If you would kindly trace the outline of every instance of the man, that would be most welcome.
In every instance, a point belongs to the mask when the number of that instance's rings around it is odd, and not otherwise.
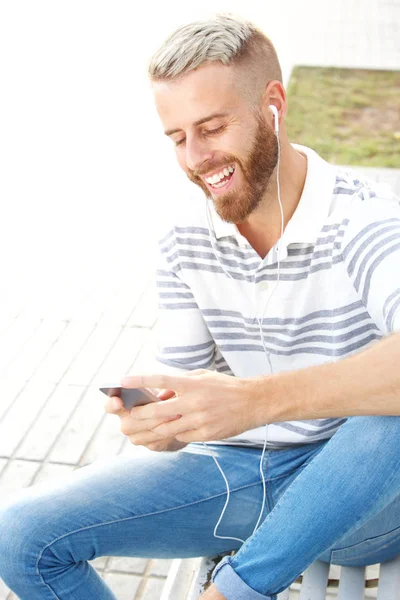
[[[0,513],[0,576],[23,600],[48,599],[104,600],[115,597],[87,561],[98,556],[189,557],[238,551],[221,561],[202,600],[274,599],[316,558],[344,565],[365,565],[388,559],[400,552],[400,423],[399,416],[400,300],[400,208],[391,194],[327,164],[311,150],[289,143],[284,125],[287,103],[278,60],[271,42],[252,25],[223,15],[207,21],[190,24],[177,30],[154,56],[149,69],[156,105],[166,134],[172,139],[180,166],[206,196],[207,212],[202,203],[188,204],[161,242],[159,277],[159,372],[165,367],[170,373],[127,377],[124,386],[159,388],[159,402],[126,411],[116,397],[107,402],[106,411],[120,415],[122,432],[134,443],[156,451],[143,457],[125,456],[78,470],[63,484],[35,486],[24,491]],[[265,495],[259,472],[259,462],[265,482]]]

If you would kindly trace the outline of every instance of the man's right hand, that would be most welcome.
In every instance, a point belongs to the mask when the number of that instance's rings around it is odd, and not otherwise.
[[[137,420],[132,417],[129,411],[125,409],[121,399],[116,396],[109,397],[104,406],[106,412],[110,414],[114,414],[119,416],[121,421],[121,432],[129,437],[131,443],[135,445],[142,445],[153,451],[176,451],[188,445],[173,438],[163,438],[152,431],[152,429],[165,422],[165,419],[155,419]],[[174,396],[173,390],[160,390],[158,394],[159,400],[166,400]],[[178,417],[175,417],[169,420],[174,420]]]

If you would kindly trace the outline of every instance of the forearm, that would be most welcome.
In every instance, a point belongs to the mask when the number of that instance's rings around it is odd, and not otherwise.
[[[364,415],[400,415],[400,332],[383,339],[366,350],[340,361],[290,372],[254,379],[254,392],[257,405],[258,417],[261,423],[295,420]]]

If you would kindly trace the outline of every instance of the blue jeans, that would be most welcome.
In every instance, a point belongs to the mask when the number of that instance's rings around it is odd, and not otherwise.
[[[178,452],[120,456],[79,469],[60,482],[39,484],[22,490],[0,508],[0,577],[23,600],[110,600],[116,598],[88,561],[102,555],[159,558],[204,556],[238,550],[234,556],[225,557],[214,571],[213,580],[227,600],[274,599],[316,558],[342,565],[366,565],[389,559],[400,553],[400,417],[354,417],[347,420],[329,441],[266,452],[263,464],[267,490],[267,500],[261,526],[252,534],[262,503],[262,487],[259,474],[260,449],[214,445],[213,449],[229,482],[232,497],[216,534],[243,538],[245,544],[214,538],[213,531],[226,499],[225,483],[212,458],[201,444],[192,444]]]

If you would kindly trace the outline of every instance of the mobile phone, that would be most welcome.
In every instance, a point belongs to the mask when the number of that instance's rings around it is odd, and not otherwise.
[[[110,397],[113,396],[118,396],[122,401],[125,409],[129,410],[135,406],[139,406],[153,402],[158,402],[159,398],[146,388],[124,388],[118,385],[111,384],[99,388],[103,393]]]

